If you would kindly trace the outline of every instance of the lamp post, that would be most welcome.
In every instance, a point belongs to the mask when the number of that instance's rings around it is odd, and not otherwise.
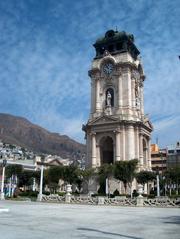
[[[2,165],[3,169],[2,172],[2,176],[1,189],[1,193],[0,198],[1,200],[5,200],[4,193],[4,183],[5,173],[5,169],[7,162],[6,158],[5,160],[4,158]]]
[[[157,166],[156,171],[156,175],[157,189],[157,197],[160,197],[160,193],[159,180],[159,169]]]
[[[44,160],[45,160],[44,156],[41,156],[41,167],[40,182],[40,188],[37,200],[40,201],[42,201],[42,196],[43,182],[43,178],[44,164]]]

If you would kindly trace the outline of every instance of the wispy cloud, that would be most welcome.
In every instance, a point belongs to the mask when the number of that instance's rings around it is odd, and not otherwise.
[[[73,1],[69,0],[63,1],[50,1],[42,0],[38,1],[26,0],[19,1],[15,0],[0,1],[0,86],[1,99],[0,104],[1,112],[5,112],[26,117],[36,123],[52,131],[56,131],[62,134],[67,134],[83,142],[83,134],[81,130],[81,125],[88,120],[90,104],[90,83],[87,73],[94,55],[92,45],[96,39],[106,31],[117,26],[119,30],[124,30],[135,35],[136,43],[141,52],[147,78],[145,82],[145,108],[155,125],[155,138],[157,131],[162,141],[162,145],[168,143],[164,138],[164,132],[177,128],[180,111],[179,105],[180,101],[180,62],[178,58],[180,51],[179,41],[180,37],[180,1],[170,1],[166,0],[160,1],[151,1],[113,0]],[[169,141],[174,140],[179,137],[177,130]],[[169,115],[173,116],[168,120]]]

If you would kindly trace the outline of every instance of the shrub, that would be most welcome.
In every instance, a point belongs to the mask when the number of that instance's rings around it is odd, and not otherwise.
[[[63,192],[58,192],[57,194],[60,196],[63,196],[67,193]]]
[[[136,191],[138,190],[133,190],[133,197],[138,197],[139,195],[140,194]]]
[[[37,197],[38,193],[38,191],[32,191],[28,190],[28,191],[21,192],[20,191],[19,196],[24,197]]]

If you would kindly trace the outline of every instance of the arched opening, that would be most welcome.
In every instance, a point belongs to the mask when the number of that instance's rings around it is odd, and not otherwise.
[[[106,91],[106,106],[109,106],[114,107],[114,90],[112,88],[108,88]]]
[[[114,160],[113,161],[114,157],[113,141],[113,139],[111,137],[107,136],[108,137],[103,137],[100,143],[100,148],[101,160],[101,164],[112,164]]]
[[[145,139],[143,139],[143,164],[146,165],[147,159],[147,144]]]

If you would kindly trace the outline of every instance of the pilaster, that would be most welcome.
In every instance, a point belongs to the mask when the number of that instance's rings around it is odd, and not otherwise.
[[[100,82],[98,78],[96,78],[96,112],[99,112],[101,107],[100,104]]]
[[[122,125],[122,160],[126,160],[126,144],[125,131],[125,127],[126,126]]]
[[[139,135],[139,154],[140,166],[142,169],[143,165],[143,136],[141,132]]]
[[[131,160],[135,158],[135,154],[134,139],[134,128],[131,124],[129,127],[128,125],[128,160]]]
[[[91,135],[92,143],[92,167],[96,167],[96,133],[93,132]]]
[[[120,129],[118,129],[115,131],[116,137],[116,161],[120,161]]]

